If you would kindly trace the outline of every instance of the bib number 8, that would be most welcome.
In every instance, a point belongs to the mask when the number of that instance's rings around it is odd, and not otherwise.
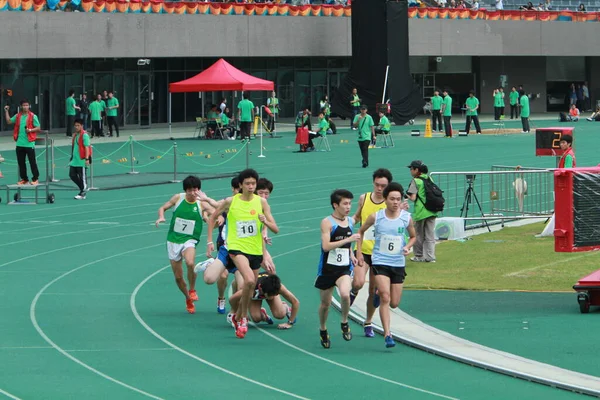
[[[348,266],[350,263],[349,249],[345,248],[337,248],[330,251],[328,255],[327,262],[329,265],[340,266]]]

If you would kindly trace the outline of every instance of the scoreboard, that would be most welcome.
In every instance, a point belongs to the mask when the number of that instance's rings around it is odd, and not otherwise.
[[[536,156],[555,156],[559,157],[562,156],[563,152],[560,147],[560,141],[563,135],[570,135],[574,138],[574,127],[558,127],[556,128],[540,128],[536,129],[536,143],[535,147],[536,151]]]

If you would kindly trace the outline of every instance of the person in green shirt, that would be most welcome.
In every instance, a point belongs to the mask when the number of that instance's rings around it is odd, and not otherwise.
[[[250,134],[251,130],[252,122],[254,118],[254,104],[248,99],[249,93],[242,93],[242,100],[238,104],[238,119],[240,122],[240,132],[241,140],[250,139]]]
[[[389,134],[391,129],[391,124],[387,116],[381,111],[379,113],[380,120],[378,125],[375,129],[375,134]]]
[[[563,135],[561,138],[559,144],[562,151],[563,149],[563,153],[559,161],[558,168],[576,168],[576,160],[574,152],[572,146],[573,139],[571,135]]]
[[[367,106],[364,105],[360,107],[360,114],[356,115],[353,120],[353,129],[358,129],[358,141],[359,147],[362,157],[362,167],[365,168],[369,166],[369,156],[368,151],[371,140],[375,135],[374,122],[372,118],[367,112]]]
[[[435,249],[435,229],[437,213],[431,211],[426,208],[424,200],[426,197],[425,189],[423,180],[431,179],[428,175],[428,167],[419,160],[414,160],[408,167],[413,178],[407,191],[408,198],[414,202],[414,211],[412,214],[416,232],[416,241],[413,247],[414,256],[410,260],[416,262],[436,262]]]
[[[89,165],[91,160],[90,141],[89,135],[83,130],[83,120],[79,119],[75,119],[74,124],[75,134],[72,140],[72,151],[70,163],[69,177],[76,184],[80,191],[74,198],[77,200],[84,200],[86,197],[87,182],[86,175],[86,169]]]
[[[105,103],[103,102],[101,94],[98,94],[96,101],[91,102],[89,106],[90,115],[90,119],[92,124],[92,133],[91,137],[97,136],[96,137],[104,136],[101,127],[102,112],[104,111],[105,107]]]
[[[452,127],[451,123],[452,111],[452,99],[449,95],[447,90],[444,90],[443,93],[442,113],[444,121],[445,135],[447,137],[452,137]]]
[[[481,134],[481,128],[479,123],[478,114],[477,110],[479,109],[479,100],[475,96],[474,91],[470,91],[469,96],[466,100],[465,104],[466,108],[466,120],[465,131],[468,136],[470,130],[471,122],[472,121],[474,122],[477,134]]]
[[[24,185],[30,183],[27,175],[26,158],[29,160],[32,176],[31,184],[37,186],[40,173],[37,164],[35,152],[35,140],[40,129],[39,117],[30,111],[30,104],[28,100],[24,99],[20,103],[20,112],[11,118],[9,114],[9,106],[5,106],[5,120],[8,125],[15,124],[13,133],[13,137],[16,142],[16,154],[19,170],[20,180],[17,185]]]
[[[118,99],[115,97],[111,90],[108,94],[108,99],[106,103],[106,109],[107,123],[109,130],[109,136],[112,137],[113,135],[113,126],[114,126],[117,138],[119,135],[119,126],[117,117],[118,113],[119,103]]]
[[[501,88],[498,88],[493,91],[494,105],[494,118],[495,120],[499,120],[501,119],[502,111],[504,107],[504,94],[501,90]]]
[[[271,111],[271,115],[270,116],[269,114],[268,125],[270,132],[274,132],[275,130],[275,123],[278,115],[279,109],[279,101],[277,97],[276,96],[276,92],[272,91],[271,97],[267,99],[267,105],[270,111]]]
[[[529,122],[530,111],[529,100],[528,94],[527,96],[523,90],[520,93],[520,105],[521,111],[520,111],[522,126],[523,130],[522,133],[529,133],[530,129]]]
[[[511,112],[511,119],[515,118],[519,118],[519,93],[516,88],[516,87],[513,86],[509,95],[509,100]]]
[[[440,133],[444,129],[442,124],[442,120],[441,111],[443,99],[439,94],[439,91],[436,90],[431,98],[432,112],[432,131],[435,132],[439,131]]]
[[[357,129],[358,128],[354,127],[353,122],[355,118],[360,112],[361,100],[359,96],[358,97],[357,89],[353,87],[352,94],[350,99],[350,103],[352,111],[351,127],[352,131]]]
[[[66,100],[66,108],[67,126],[66,137],[72,137],[72,131],[76,114],[76,110],[79,111],[81,110],[79,106],[76,105],[75,97],[75,93],[73,89],[71,89],[68,96]]]

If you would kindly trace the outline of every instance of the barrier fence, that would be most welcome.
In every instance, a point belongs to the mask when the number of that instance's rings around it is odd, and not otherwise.
[[[526,168],[497,165],[492,167],[492,171],[435,172],[430,174],[432,178],[444,193],[445,201],[445,210],[440,216],[465,218],[465,227],[474,227],[485,225],[491,221],[503,222],[508,220],[550,217],[554,210],[554,178],[552,169]]]

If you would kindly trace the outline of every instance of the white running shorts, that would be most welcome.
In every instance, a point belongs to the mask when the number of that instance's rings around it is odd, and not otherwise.
[[[167,241],[168,256],[170,260],[178,262],[178,261],[182,260],[182,256],[184,251],[189,248],[193,248],[199,243],[195,240],[191,239],[182,244],[178,244],[171,242]]]

